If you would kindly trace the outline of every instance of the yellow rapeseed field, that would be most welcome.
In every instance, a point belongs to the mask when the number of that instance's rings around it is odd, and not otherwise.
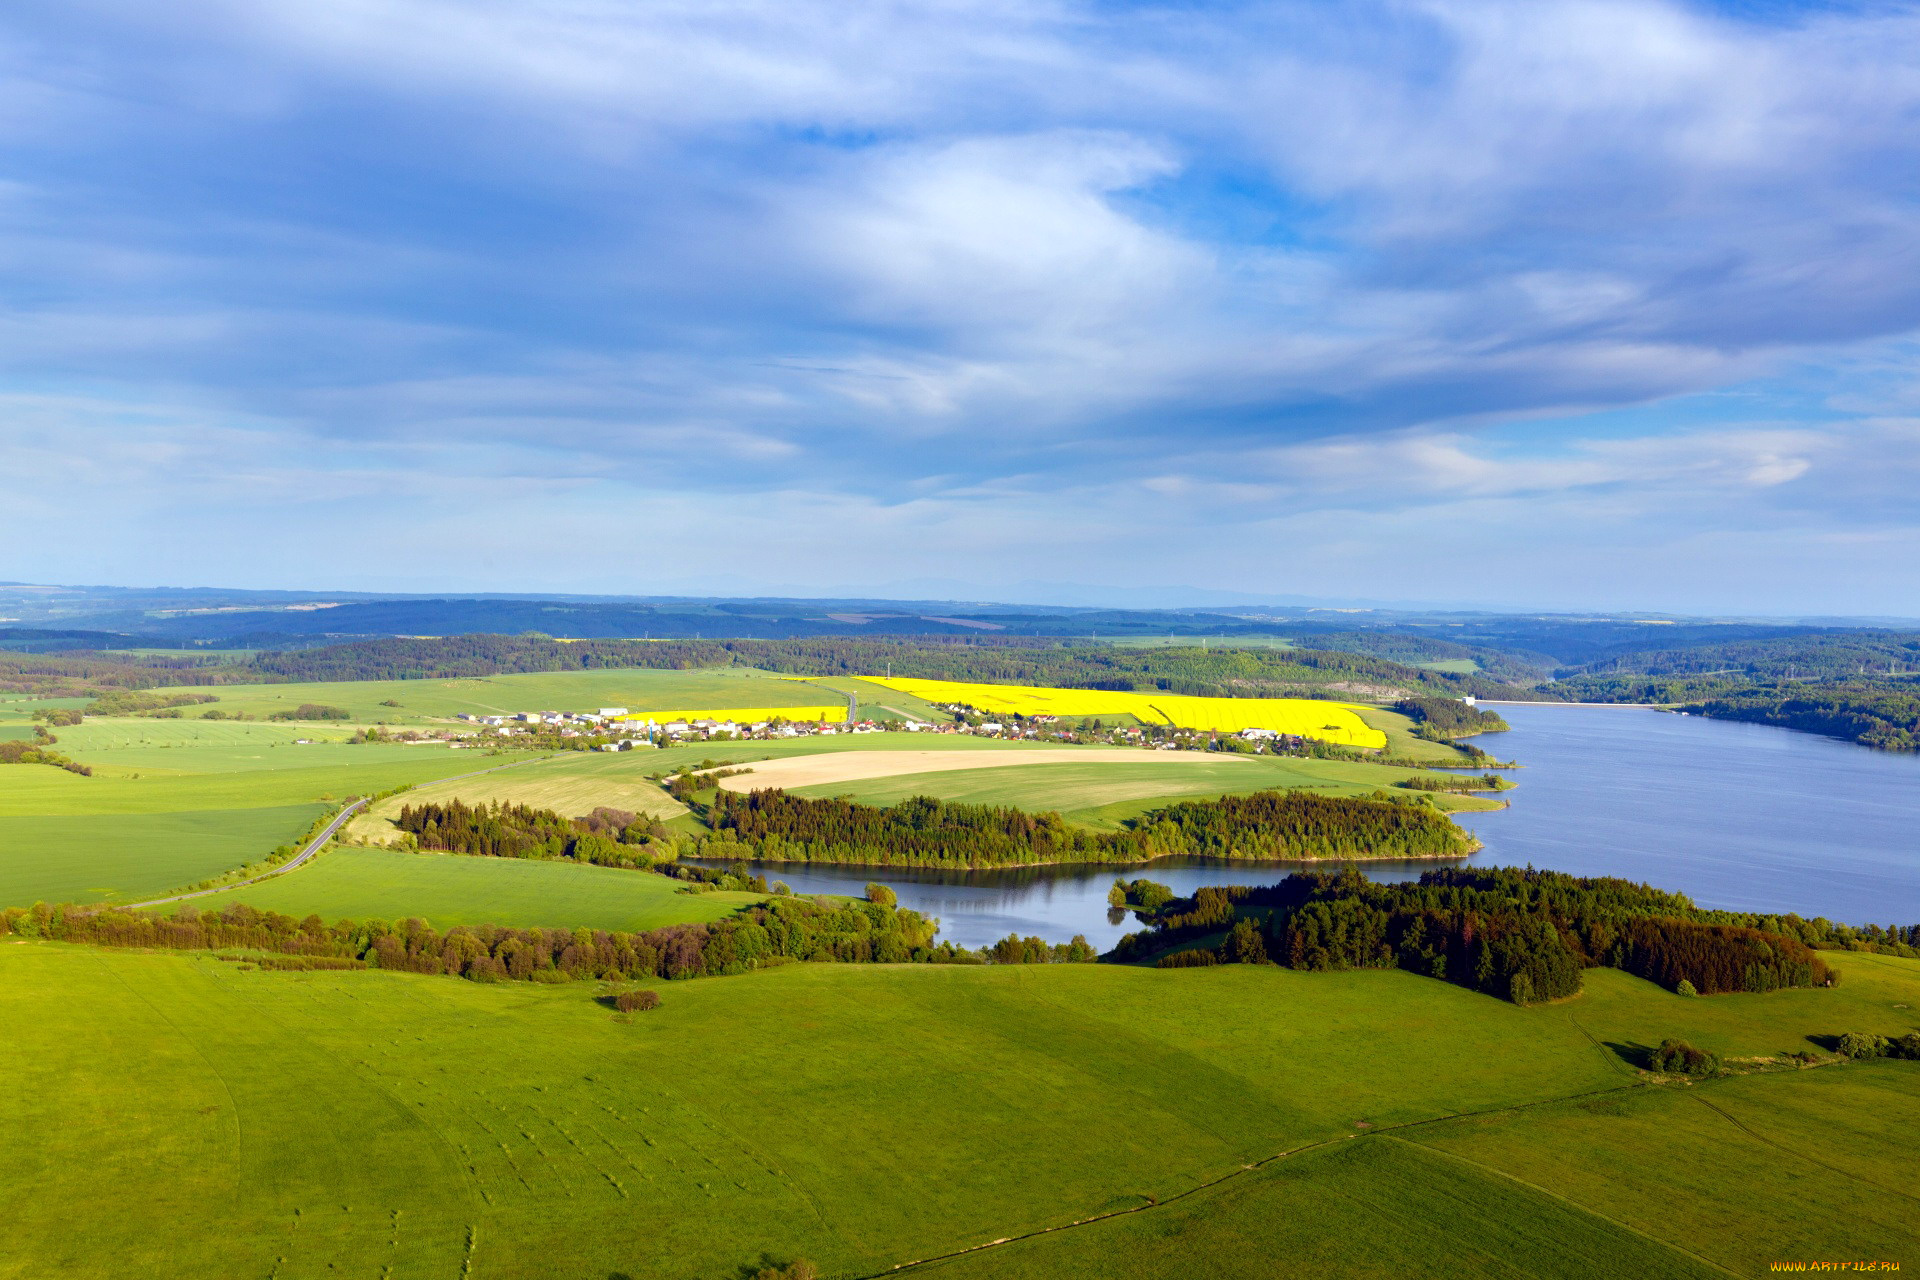
[[[614,718],[621,721],[636,722],[651,721],[660,724],[678,721],[712,720],[753,723],[778,719],[793,722],[840,722],[846,719],[846,705],[842,703],[830,706],[725,708],[697,710],[650,710],[634,712]]]
[[[894,679],[866,677],[869,681],[937,703],[960,703],[994,713],[1075,717],[1128,714],[1147,722],[1205,731],[1228,732],[1257,728],[1349,746],[1378,749],[1386,747],[1386,734],[1365,724],[1349,704],[1309,699],[1261,699],[1182,696],[1166,694],[1020,686],[900,678]]]

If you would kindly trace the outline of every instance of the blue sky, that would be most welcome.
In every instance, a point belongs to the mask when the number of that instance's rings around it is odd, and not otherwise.
[[[0,481],[16,535],[2,576],[25,580],[411,590],[1032,595],[1031,583],[1684,612],[1920,614],[1920,11],[1906,5],[1527,1],[1178,4],[332,0],[281,4],[17,0],[0,19]]]

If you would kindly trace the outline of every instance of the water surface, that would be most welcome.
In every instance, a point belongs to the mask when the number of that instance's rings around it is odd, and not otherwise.
[[[1520,704],[1499,708],[1514,731],[1481,739],[1487,750],[1523,764],[1507,810],[1459,815],[1486,846],[1468,865],[1532,865],[1586,875],[1613,875],[1685,892],[1702,906],[1759,911],[1797,911],[1853,923],[1920,923],[1920,756],[1890,754],[1795,731],[1629,708]],[[1269,884],[1292,867],[1170,858],[1136,869],[1056,867],[986,872],[837,868],[768,863],[762,870],[801,893],[856,893],[872,878],[894,886],[903,905],[942,919],[942,937],[971,947],[1014,933],[1060,942],[1081,933],[1103,950],[1138,923],[1113,919],[1105,899],[1115,875],[1149,877],[1185,894],[1205,884]],[[1435,863],[1362,864],[1376,880],[1410,879]]]

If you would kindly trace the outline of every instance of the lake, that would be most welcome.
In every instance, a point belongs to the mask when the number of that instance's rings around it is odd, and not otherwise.
[[[1498,707],[1514,730],[1481,740],[1488,751],[1521,764],[1507,810],[1459,815],[1486,847],[1466,861],[1470,865],[1526,865],[1582,874],[1618,876],[1689,894],[1700,906],[1819,915],[1851,923],[1920,922],[1920,756],[1891,754],[1795,731],[1630,708],[1519,704]],[[902,904],[942,920],[941,938],[975,948],[1015,932],[1062,942],[1081,932],[1102,951],[1138,924],[1108,909],[1105,896],[1116,874],[1147,876],[1185,894],[1204,884],[1272,884],[1294,866],[1170,858],[1139,869],[1060,867],[984,872],[833,868],[771,863],[760,868],[800,893],[856,893],[872,878],[894,886]],[[1361,864],[1374,879],[1407,879],[1439,863]]]

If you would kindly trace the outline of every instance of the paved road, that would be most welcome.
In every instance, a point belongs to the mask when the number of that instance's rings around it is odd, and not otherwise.
[[[345,822],[367,805],[366,799],[359,799],[346,806],[296,857],[276,868],[239,882],[130,904],[115,904],[133,908],[144,908],[224,892],[254,884],[295,870],[317,854]],[[550,754],[533,760],[522,760],[420,784],[431,785],[463,779],[552,758]]]
[[[293,860],[257,876],[232,884],[125,905],[132,908],[141,908],[179,901],[247,886],[294,870],[315,855],[348,819],[368,804],[364,798],[347,805]]]

